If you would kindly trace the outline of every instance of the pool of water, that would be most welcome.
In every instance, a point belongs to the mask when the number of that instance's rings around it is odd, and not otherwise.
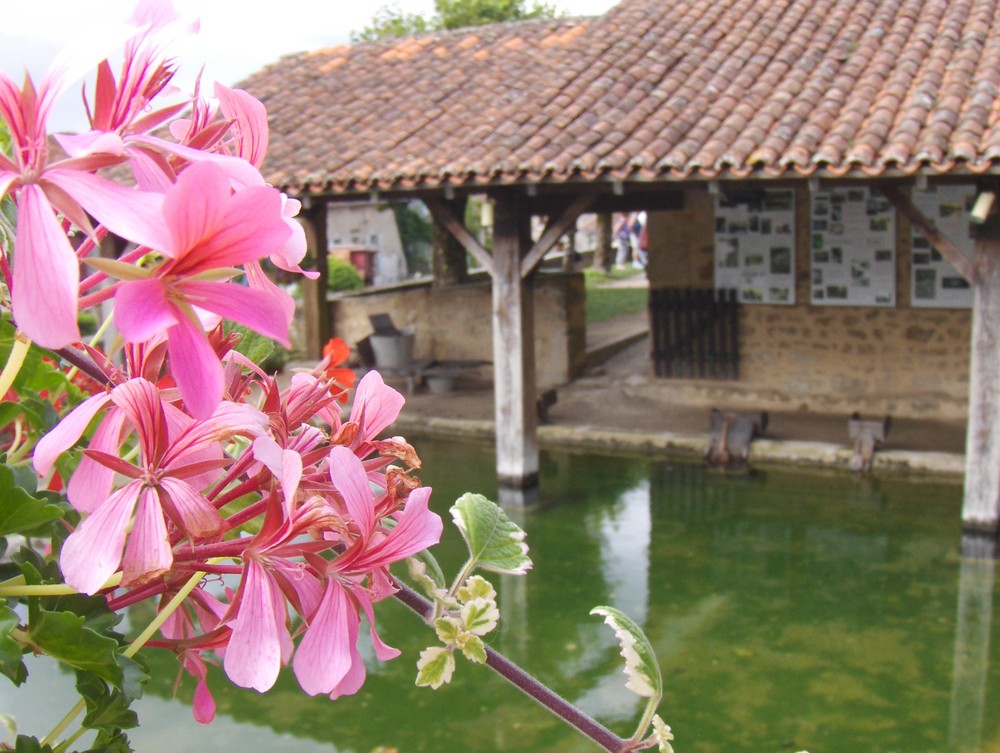
[[[730,477],[691,465],[635,458],[548,453],[543,456],[538,502],[509,512],[527,532],[534,569],[526,578],[495,577],[504,618],[492,645],[620,734],[628,735],[641,707],[626,689],[612,633],[588,611],[597,604],[616,605],[642,625],[658,653],[667,691],[660,711],[674,730],[677,753],[752,753],[808,750],[812,753],[994,753],[1000,749],[1000,621],[994,595],[995,563],[961,556],[959,484],[777,469]],[[211,748],[256,751],[367,753],[381,746],[401,752],[538,753],[598,750],[483,667],[460,663],[453,685],[434,691],[413,687],[416,656],[432,637],[403,606],[387,602],[378,617],[382,637],[405,652],[401,658],[382,665],[372,661],[369,680],[358,696],[332,701],[305,697],[289,673],[265,696],[233,689],[220,674],[211,678],[220,713],[212,727],[199,727],[189,717],[190,683],[172,697],[176,665],[170,657],[149,653],[149,660],[161,670],[139,707],[143,726],[131,734],[136,751],[150,753]],[[440,513],[466,490],[496,497],[492,450],[486,446],[423,440],[416,442]],[[45,705],[3,687],[0,710],[14,714],[29,732],[71,680],[47,663],[33,661],[31,685],[44,690]],[[462,554],[458,535],[448,528],[438,557],[454,571]]]

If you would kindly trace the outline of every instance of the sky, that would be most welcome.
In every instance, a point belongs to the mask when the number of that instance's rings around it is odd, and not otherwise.
[[[229,86],[286,54],[349,43],[350,33],[366,27],[378,9],[387,3],[382,0],[269,0],[173,0],[174,7],[187,18],[200,19],[200,33],[177,40],[167,52],[177,59],[180,71],[174,81],[189,87],[204,66],[203,82],[219,81]],[[53,57],[73,40],[101,39],[101,29],[129,16],[136,0],[32,0],[5,4],[0,32],[0,69],[20,83],[26,67],[37,83]],[[50,130],[81,130],[86,126],[77,85],[63,96],[50,121]],[[598,15],[615,5],[617,0],[556,0],[556,6],[570,15]],[[393,0],[392,4],[408,13],[433,14],[433,0]]]

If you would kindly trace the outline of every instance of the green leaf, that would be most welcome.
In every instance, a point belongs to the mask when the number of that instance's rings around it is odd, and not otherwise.
[[[4,604],[0,608],[0,672],[8,677],[16,685],[20,685],[27,679],[27,669],[22,660],[23,654],[20,643],[10,636],[11,631],[17,628],[19,624],[19,619],[16,613]]]
[[[489,581],[479,575],[474,575],[467,579],[464,585],[458,590],[457,595],[458,599],[463,603],[469,602],[477,598],[482,598],[490,601],[494,601],[497,595],[495,590]]]
[[[76,690],[86,702],[87,712],[83,721],[84,726],[91,729],[103,729],[111,732],[138,726],[138,718],[136,713],[130,709],[131,699],[127,698],[120,690],[110,688],[102,679],[89,672],[77,672]]]
[[[499,506],[481,495],[468,493],[458,499],[450,511],[454,521],[466,542],[469,549],[472,563],[479,568],[495,572],[511,574],[523,574],[533,566],[527,554],[528,548],[524,542],[525,532],[510,520]]]
[[[497,626],[500,615],[496,602],[482,598],[476,598],[464,605],[461,610],[461,615],[466,630],[476,635],[484,635],[493,630]]]
[[[591,610],[590,614],[603,615],[605,623],[611,626],[621,646],[621,655],[625,660],[626,688],[642,697],[657,698],[662,697],[663,689],[662,677],[653,648],[639,626],[630,618],[622,612],[610,606],[599,606]]]
[[[450,681],[455,667],[455,659],[450,649],[439,647],[433,647],[422,650],[417,664],[418,670],[416,686],[429,687],[437,689]]]
[[[442,617],[435,621],[434,625],[437,636],[444,644],[450,647],[456,645],[459,639],[461,633],[462,627],[458,620],[452,617]]]
[[[93,744],[85,753],[133,753],[133,749],[124,733],[118,730],[113,731],[101,730],[98,735]]]
[[[16,739],[14,749],[15,753],[52,753],[53,749],[50,745],[42,745],[36,738],[23,735],[18,735]]]
[[[8,535],[14,533],[28,533],[62,517],[63,510],[58,506],[33,497],[14,483],[14,475],[11,469],[5,465],[0,465],[0,535]]]
[[[28,638],[34,646],[58,660],[74,668],[92,673],[116,687],[121,686],[123,678],[122,669],[117,660],[118,642],[112,638],[103,636],[84,625],[86,619],[70,612],[58,612],[39,610],[36,618],[33,614],[28,630]]]
[[[483,641],[478,636],[472,635],[468,635],[461,648],[463,655],[470,661],[480,664],[484,664],[487,659],[487,653]]]

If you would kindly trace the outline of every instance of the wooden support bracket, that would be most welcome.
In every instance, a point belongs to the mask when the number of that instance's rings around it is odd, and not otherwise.
[[[466,228],[461,220],[453,214],[446,204],[436,199],[425,199],[424,202],[434,219],[448,230],[466,250],[469,254],[475,258],[486,271],[492,276],[494,272],[494,266],[492,256]]]
[[[582,194],[572,201],[568,207],[556,218],[551,218],[541,236],[521,262],[521,279],[527,278],[541,262],[547,252],[551,250],[562,236],[571,229],[579,217],[593,202],[595,198],[593,194]]]
[[[920,211],[904,193],[894,186],[884,185],[879,185],[878,189],[895,207],[928,241],[935,250],[967,281],[971,284],[975,283],[976,274],[972,261],[955,246],[937,227],[932,220]]]

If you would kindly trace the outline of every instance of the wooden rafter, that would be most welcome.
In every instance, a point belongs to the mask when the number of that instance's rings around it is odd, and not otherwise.
[[[466,228],[463,223],[455,216],[447,205],[440,200],[428,198],[424,202],[435,221],[441,224],[452,234],[471,256],[475,258],[492,277],[494,270],[493,260],[490,254]]]
[[[975,283],[975,269],[970,259],[957,248],[937,227],[932,220],[919,210],[905,194],[896,187],[887,185],[878,185],[878,188],[895,207],[928,241],[935,250],[967,281],[971,284]]]

